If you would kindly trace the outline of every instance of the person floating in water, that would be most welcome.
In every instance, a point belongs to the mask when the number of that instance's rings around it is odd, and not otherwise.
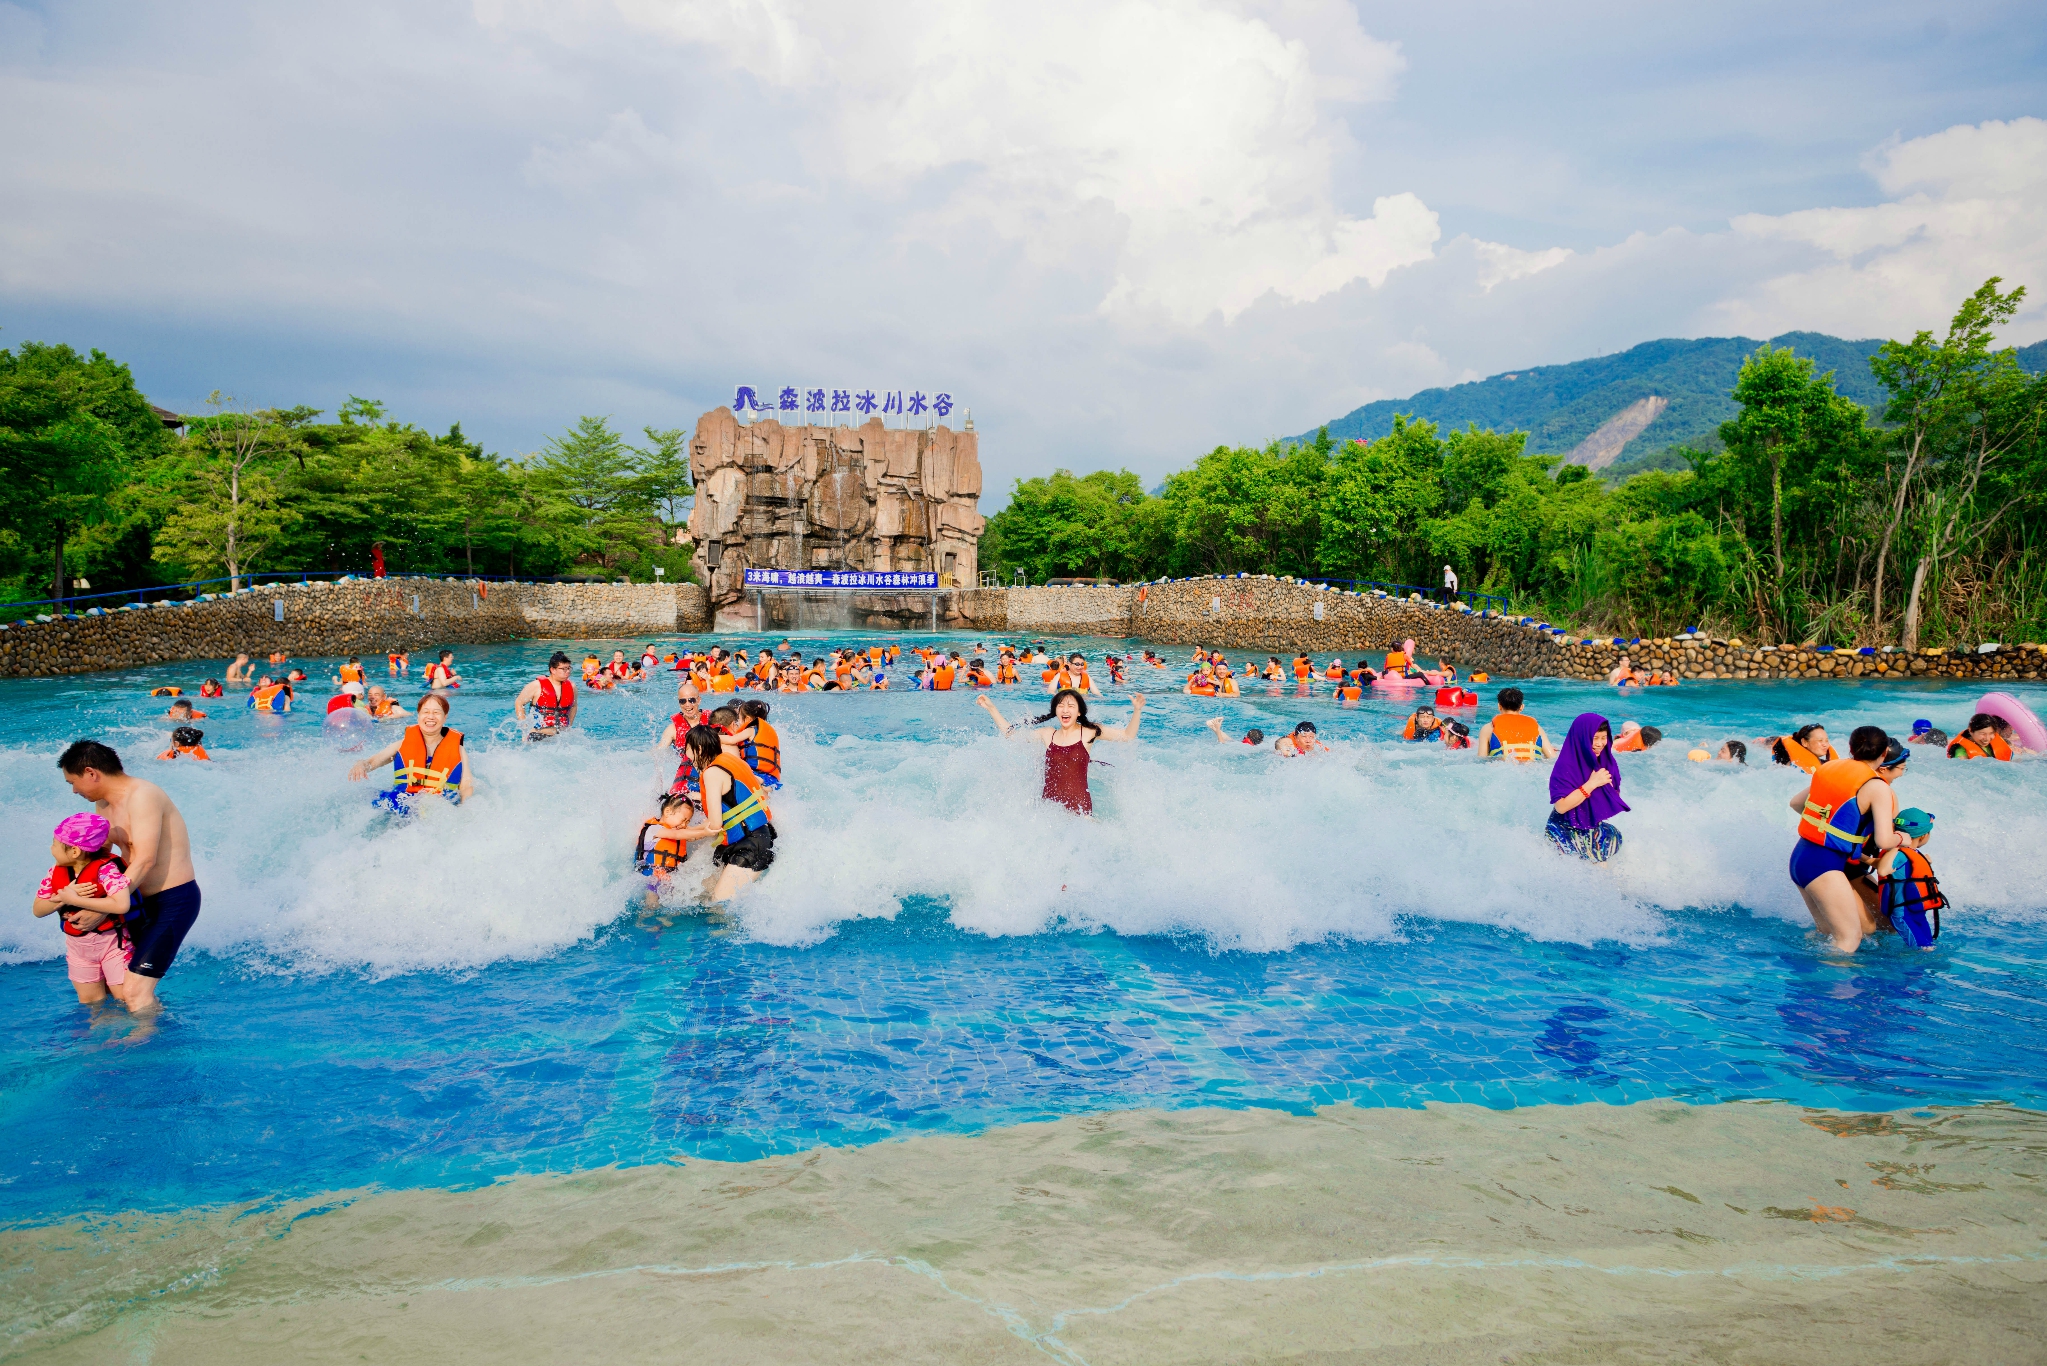
[[[1045,748],[1045,777],[1042,797],[1082,815],[1093,815],[1088,775],[1092,744],[1100,740],[1135,742],[1144,711],[1144,694],[1133,696],[1130,718],[1122,727],[1104,727],[1088,719],[1085,698],[1077,689],[1061,688],[1052,698],[1051,709],[1031,722],[1030,738]],[[992,716],[1000,734],[1007,736],[1016,728],[1004,719],[989,695],[980,694],[975,701]],[[1057,728],[1042,724],[1054,720]]]
[[[461,687],[461,680],[454,668],[454,655],[452,651],[444,649],[439,652],[437,661],[427,666],[425,672],[426,685],[433,690],[444,690]]]
[[[176,727],[171,734],[171,747],[156,756],[160,760],[174,760],[181,757],[202,761],[210,760],[210,756],[203,746],[203,731],[188,725]]]
[[[1319,741],[1317,729],[1313,722],[1304,721],[1297,724],[1290,734],[1280,737],[1275,743],[1275,752],[1288,757],[1303,757],[1318,751],[1326,751],[1326,747]]]
[[[166,715],[167,719],[182,723],[188,723],[195,719],[204,719],[208,713],[197,711],[191,701],[181,698],[171,703]]]
[[[110,851],[111,827],[105,817],[82,811],[67,817],[56,826],[50,848],[55,863],[36,890],[30,907],[37,918],[57,913],[64,938],[67,973],[81,1004],[93,1005],[105,1000],[110,990],[121,998],[128,983],[131,948],[124,921],[132,906],[130,885],[122,861]]]
[[[462,733],[444,727],[451,703],[443,695],[428,692],[416,706],[416,723],[405,728],[398,741],[350,767],[349,781],[363,781],[371,769],[391,763],[394,784],[377,795],[377,803],[397,812],[406,813],[420,794],[437,794],[457,803],[471,795],[473,779],[465,764]]]
[[[1221,717],[1209,719],[1206,725],[1214,734],[1219,744],[1236,747],[1241,753],[1241,747],[1248,746],[1254,751],[1264,743],[1264,732],[1257,728],[1248,729],[1238,742],[1229,742],[1224,731],[1224,724]]]
[[[250,655],[246,652],[240,652],[227,668],[225,678],[227,685],[251,686],[253,682],[253,667]]]
[[[1850,757],[1820,764],[1808,785],[1791,798],[1790,808],[1799,814],[1798,837],[1789,861],[1789,872],[1816,925],[1842,952],[1853,952],[1864,937],[1878,928],[1871,907],[1858,892],[1855,883],[1863,874],[1865,854],[1881,856],[1898,847],[1904,838],[1895,827],[1898,805],[1892,785],[1903,772],[1911,751],[1875,726],[1861,726],[1850,733]]]
[[[2001,717],[1986,713],[1978,713],[1972,717],[1962,731],[1954,737],[1946,750],[1948,757],[1965,759],[1982,758],[2011,761],[2014,752],[2008,738],[2012,726]]]
[[[1630,809],[1620,794],[1620,771],[1611,749],[1612,737],[1610,723],[1601,715],[1586,712],[1575,718],[1554,764],[1549,785],[1552,807],[1545,831],[1561,850],[1595,861],[1605,861],[1618,853],[1622,843],[1622,833],[1611,824],[1611,817]]]
[[[1832,746],[1824,726],[1812,723],[1797,728],[1788,735],[1759,737],[1757,743],[1770,749],[1775,764],[1782,766],[1793,766],[1808,774],[1815,772],[1822,764],[1837,761],[1840,757]]]
[[[1922,850],[1932,835],[1934,816],[1916,807],[1899,811],[1893,823],[1903,842],[1878,856],[1871,870],[1878,879],[1880,906],[1895,931],[1911,946],[1924,950],[1933,948],[1941,930],[1940,911],[1949,905]]]
[[[515,698],[515,715],[521,724],[527,724],[526,710],[530,705],[535,713],[527,736],[528,741],[550,739],[574,723],[578,703],[574,684],[569,679],[574,665],[566,653],[557,650],[550,657],[547,673],[526,685]]]

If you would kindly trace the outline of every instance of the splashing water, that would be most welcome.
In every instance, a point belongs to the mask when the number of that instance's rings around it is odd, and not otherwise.
[[[48,830],[76,807],[52,762],[66,740],[98,735],[178,800],[192,828],[206,907],[163,991],[173,1010],[153,1038],[72,1004],[54,928],[22,911],[0,923],[1,993],[16,1024],[3,1058],[25,1141],[0,1178],[0,1212],[385,1182],[409,1184],[699,1152],[727,1156],[1132,1104],[1484,1101],[1780,1095],[1822,1103],[1909,1104],[1922,1098],[2040,1100],[2047,896],[2020,851],[2047,836],[2042,764],[1954,763],[1917,747],[1900,795],[1940,818],[1929,853],[1957,907],[1935,954],[1875,943],[1849,963],[1827,962],[1787,877],[1795,772],[1686,762],[1685,750],[1822,720],[1838,740],[1862,721],[1903,733],[1922,714],[1952,731],[1978,690],[1945,685],[1718,684],[1636,694],[1550,680],[1525,684],[1529,709],[1557,738],[1580,709],[1660,726],[1669,738],[1653,753],[1623,756],[1626,848],[1603,867],[1559,857],[1543,835],[1547,765],[1510,768],[1391,739],[1414,701],[1375,696],[1353,708],[1292,690],[1219,700],[1178,696],[1179,671],[1131,670],[1151,701],[1140,744],[1098,746],[1092,822],[1039,802],[1040,752],[996,735],[968,692],[773,696],[788,786],[774,797],[777,863],[724,918],[687,915],[687,876],[658,916],[642,911],[629,859],[634,831],[675,764],[651,745],[672,710],[672,677],[583,696],[577,731],[542,746],[523,743],[509,704],[552,645],[464,648],[451,726],[466,732],[477,795],[405,823],[373,811],[310,687],[298,716],[256,717],[235,696],[198,702],[214,764],[152,762],[170,726],[148,687],[202,677],[192,666],[0,685],[8,867],[24,902],[47,863]],[[75,1158],[142,1133],[197,1162],[224,1144],[242,1155],[137,1187]],[[1250,725],[1275,735],[1312,718],[1334,752],[1293,762],[1233,742]],[[138,1098],[85,1136],[74,1130],[87,1096],[114,1084]],[[995,690],[1012,721],[1043,710],[1040,692]],[[1095,703],[1097,719],[1122,720],[1124,696]],[[1218,745],[1202,723],[1223,716],[1232,744]]]

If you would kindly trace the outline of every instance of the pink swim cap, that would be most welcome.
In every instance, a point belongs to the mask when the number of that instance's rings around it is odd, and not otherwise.
[[[79,812],[65,818],[55,827],[54,838],[85,852],[96,852],[106,847],[110,834],[110,826],[105,818],[93,812]]]

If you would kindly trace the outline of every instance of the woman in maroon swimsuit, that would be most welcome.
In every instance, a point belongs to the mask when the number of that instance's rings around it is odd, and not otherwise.
[[[1088,720],[1085,698],[1077,691],[1069,688],[1055,692],[1050,711],[1035,720],[1030,736],[1046,749],[1044,799],[1061,804],[1081,815],[1092,815],[1092,804],[1087,778],[1091,744],[1099,740],[1134,741],[1143,715],[1144,694],[1134,695],[1130,720],[1122,727],[1105,727]],[[975,700],[991,714],[1002,734],[1008,736],[1015,727],[1003,719],[990,697],[982,695]],[[1041,723],[1057,720],[1056,728]]]

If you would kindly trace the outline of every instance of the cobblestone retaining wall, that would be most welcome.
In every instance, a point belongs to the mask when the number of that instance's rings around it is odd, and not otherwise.
[[[296,657],[382,653],[398,647],[424,651],[446,645],[493,643],[526,638],[615,638],[698,632],[708,629],[708,599],[700,585],[485,584],[474,581],[404,579],[267,586],[190,603],[114,611],[0,627],[0,677],[68,674],[194,659],[230,659],[240,650],[259,658],[277,649]]]
[[[1670,671],[1685,679],[1962,678],[1989,681],[2039,679],[2047,668],[2047,648],[2034,644],[1900,651],[1757,643],[1695,635],[1625,642],[1572,636],[1537,620],[1372,593],[1353,593],[1264,576],[1193,579],[1133,587],[1084,587],[975,590],[961,595],[961,614],[974,629],[1011,634],[1126,636],[1157,643],[1320,655],[1386,650],[1412,637],[1422,657],[1447,659],[1463,669],[1514,677],[1604,678],[1625,652],[1639,668]]]

